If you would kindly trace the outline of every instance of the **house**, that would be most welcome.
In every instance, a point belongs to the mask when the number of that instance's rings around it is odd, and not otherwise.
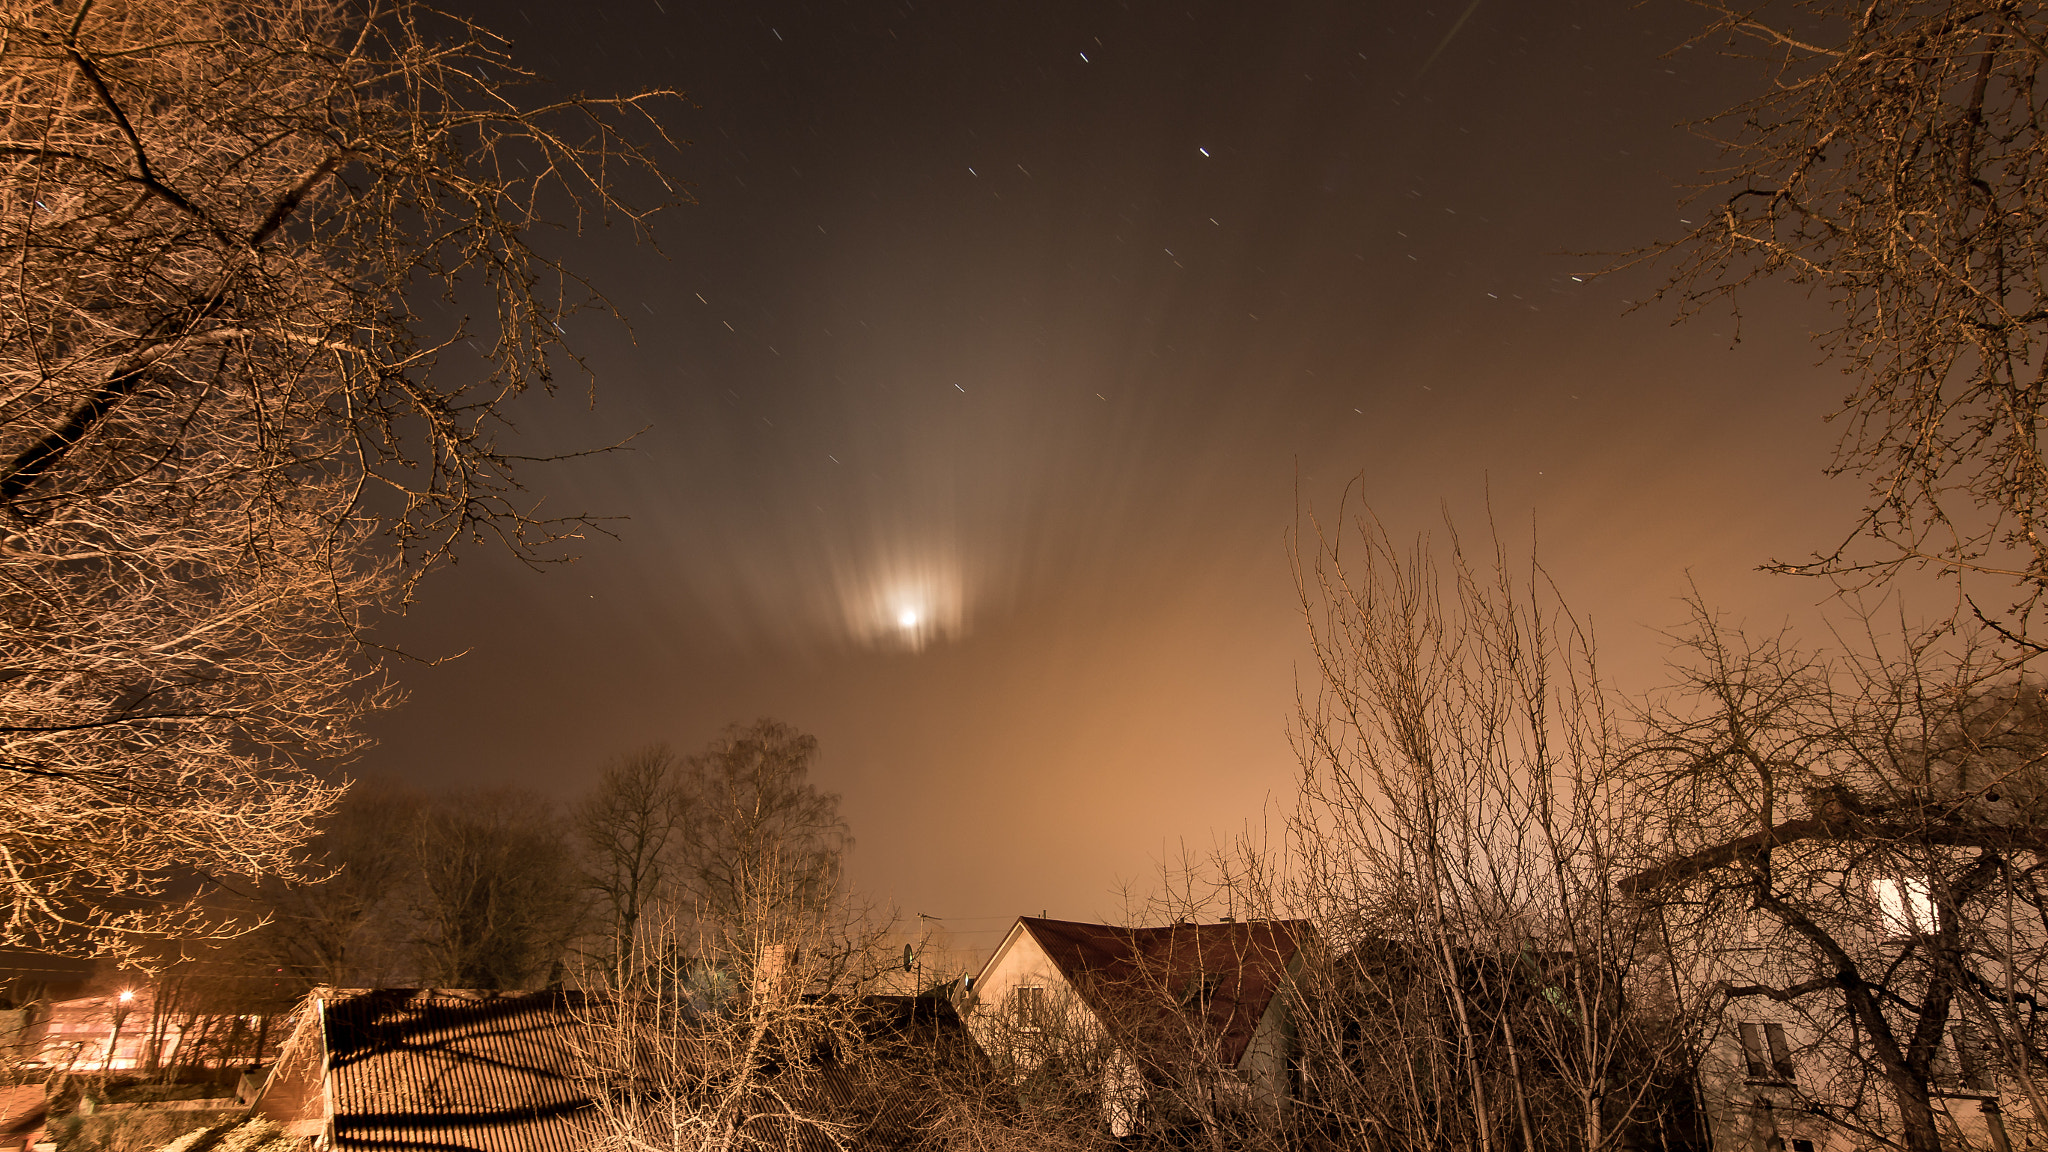
[[[320,990],[311,993],[252,1111],[299,1135],[313,1137],[317,1149],[417,1148],[468,1149],[477,1152],[580,1152],[590,1146],[590,1098],[578,1084],[578,1052],[588,1026],[581,994],[559,991],[497,993],[438,989]]]
[[[1104,1124],[1115,1137],[1128,1136],[1146,1121],[1210,1125],[1226,1114],[1256,1114],[1273,1123],[1283,1117],[1291,1094],[1288,978],[1311,931],[1306,921],[1188,922],[1143,929],[1021,916],[971,982],[963,1007],[969,1032],[990,1058],[1008,1067],[1020,1083],[1046,1071],[1094,1085]]]
[[[146,989],[75,998],[42,1005],[26,1029],[25,1050],[35,1053],[30,1058],[48,1069],[82,1073],[150,1070],[176,1057],[182,1032],[164,1028],[158,1020],[156,997]]]
[[[2048,849],[2032,827],[1955,801],[1870,801],[1835,787],[1810,792],[1807,809],[1759,832],[1676,856],[1622,879],[1619,889],[1643,904],[1656,935],[1672,942],[1662,976],[1689,1026],[1694,1080],[1714,1147],[1757,1152],[1848,1152],[1877,1143],[1999,1152],[2043,1145],[2032,1082],[2045,1035],[2035,1007],[2048,989],[2048,948],[2039,896],[2025,876]]]
[[[160,995],[156,989],[143,987],[43,1003],[0,1016],[0,1028],[16,1018],[19,1038],[13,1046],[33,1068],[62,1073],[152,1072],[172,1066],[221,1069],[262,1064],[276,1051],[275,1018],[263,1014],[196,1010],[194,1005]]]
[[[0,1011],[21,1009],[29,1005],[78,997],[86,992],[96,973],[95,961],[16,949],[0,948]]]

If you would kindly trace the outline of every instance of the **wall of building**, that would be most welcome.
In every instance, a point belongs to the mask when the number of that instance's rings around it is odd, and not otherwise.
[[[1288,994],[1284,989],[1271,997],[1238,1064],[1238,1071],[1248,1086],[1251,1105],[1278,1118],[1284,1118],[1293,1098],[1289,1057],[1292,1051],[1293,1039]]]
[[[1100,1025],[1074,988],[1028,930],[1017,929],[973,987],[966,1019],[971,1036],[992,1056],[1020,1048],[1020,1026],[1015,1014],[1017,988],[1031,986],[1042,988],[1048,1019],[1042,1027],[1049,1041],[1088,1042],[1100,1039]],[[1033,1059],[1027,1047],[1013,1053],[1028,1063]]]
[[[1899,1120],[1888,1088],[1869,1059],[1853,1060],[1846,1052],[1854,1038],[1842,1014],[1839,994],[1824,991],[1786,1005],[1758,995],[1731,999],[1698,1035],[1700,1097],[1716,1148],[1740,1152],[1846,1152],[1869,1145],[1869,1139],[1821,1117],[1829,1111],[1852,1116],[1855,1126],[1896,1134]],[[1692,960],[1674,975],[1686,1005],[1700,1004],[1715,986],[1792,986],[1827,973],[1809,946],[1764,911],[1729,916],[1717,938],[1687,951]],[[1845,850],[1832,873],[1822,869],[1819,853],[1802,861],[1805,870],[1829,877],[1826,929],[1866,973],[1883,973],[1897,962],[1901,919],[1927,914],[1911,908],[1898,878],[1861,868]],[[1953,1063],[1934,1100],[1945,1140],[1983,1152],[1999,1147],[1992,1128],[2003,1127],[2012,1149],[2026,1148],[2034,1137],[2030,1111],[2016,1085],[1990,1071],[1974,1092],[1957,1080]],[[1753,1074],[1739,1033],[1742,1023],[1782,1028],[1791,1057],[1791,1077]],[[2038,924],[2013,925],[2020,952],[2039,953]],[[1954,1032],[1944,1039],[1950,1061],[1957,1061]]]
[[[82,998],[49,1004],[34,1027],[32,1041],[36,1057],[49,1067],[78,1071],[131,1071],[152,1067],[150,1047],[159,1047],[156,1058],[163,1061],[174,1056],[176,1037],[151,1037],[152,1000],[146,991],[125,1001],[116,995]]]

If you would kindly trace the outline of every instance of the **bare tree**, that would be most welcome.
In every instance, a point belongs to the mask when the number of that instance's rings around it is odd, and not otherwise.
[[[1832,307],[1836,323],[1818,338],[1855,381],[1838,414],[1845,425],[1832,470],[1868,477],[1871,501],[1843,542],[1780,570],[1866,581],[1922,565],[1958,579],[1974,613],[2034,654],[2043,650],[2038,615],[2048,601],[2048,474],[2039,425],[2048,368],[2040,353],[2048,328],[2048,85],[2048,28],[2039,5],[1946,0],[1865,4],[1826,0],[1743,6],[1695,0],[1713,19],[1699,39],[1762,65],[1760,95],[1699,125],[1724,151],[1725,163],[1706,174],[1690,235],[1655,250],[1680,258],[1669,290],[1691,311],[1774,276],[1807,286]]]
[[[535,560],[583,522],[538,520],[518,494],[522,455],[500,440],[508,404],[527,387],[553,388],[565,316],[587,295],[573,276],[528,245],[534,227],[646,216],[615,192],[627,181],[667,203],[679,195],[641,144],[667,141],[650,113],[669,93],[524,103],[502,40],[407,0],[15,0],[0,9],[0,540],[0,878],[8,897],[0,943],[47,948],[118,950],[138,935],[231,931],[170,886],[176,877],[292,874],[292,854],[340,792],[305,769],[362,747],[364,712],[392,701],[363,631],[465,538],[493,535]],[[479,325],[448,306],[482,310]]]
[[[607,765],[595,788],[573,811],[574,828],[583,850],[586,885],[604,900],[605,921],[599,933],[613,982],[623,982],[642,962],[639,938],[642,922],[670,892],[671,875],[686,832],[691,795],[683,789],[681,760],[665,745],[654,744],[620,756]]]
[[[1960,954],[1968,958],[1954,1038],[1962,1042],[1951,1083],[1964,1088],[2003,1078],[2024,1101],[2037,1129],[2048,1130],[2048,1022],[2039,1010],[2048,1000],[2048,891],[2041,886],[2048,855],[2007,847],[1995,865],[1995,874],[1977,903],[1963,906],[1954,920]],[[2048,830],[2048,705],[2038,681],[2005,682],[1952,696],[1921,756],[1930,779],[1939,779],[1973,821],[2014,832]]]
[[[878,968],[868,947],[880,934],[824,919],[806,926],[783,922],[776,943],[749,954],[731,947],[738,935],[707,936],[692,920],[661,916],[642,928],[649,960],[623,984],[604,987],[585,1065],[600,1112],[601,1148],[689,1152],[810,1146],[845,1147],[859,1126],[834,1108],[829,1091],[833,1073],[864,1060],[863,995]]]
[[[818,791],[807,779],[818,741],[781,721],[762,719],[749,726],[733,725],[705,751],[689,758],[683,787],[692,809],[676,875],[677,903],[708,932],[747,935],[767,932],[759,941],[738,947],[743,954],[759,954],[783,924],[807,926],[841,899],[842,861],[853,841],[838,811],[838,795]]]
[[[1532,559],[1519,572],[1501,545],[1485,560],[1468,557],[1452,532],[1447,571],[1438,570],[1426,545],[1399,550],[1368,511],[1296,547],[1296,574],[1319,674],[1300,716],[1301,799],[1291,832],[1293,898],[1324,936],[1321,960],[1301,974],[1303,1073],[1318,1083],[1316,1124],[1333,1140],[1410,1147],[1613,1149],[1639,1137],[1662,1113],[1655,1068],[1677,1054],[1653,1002],[1637,994],[1653,942],[1610,879],[1635,850],[1634,816],[1620,793],[1619,730],[1597,677],[1591,642]]]
[[[352,781],[348,793],[323,821],[306,850],[307,872],[298,878],[268,877],[250,894],[251,913],[269,923],[243,940],[241,950],[252,969],[280,976],[298,992],[320,985],[339,987],[385,986],[408,968],[405,903],[419,873],[418,842],[405,834],[430,798],[374,778]]]
[[[641,913],[641,964],[599,974],[605,1008],[588,1062],[609,1148],[685,1150],[782,1147],[798,1139],[841,1145],[854,1130],[825,1097],[830,1071],[860,1061],[863,1000],[885,963],[878,946],[888,931],[843,887],[842,855],[851,843],[834,795],[820,792],[806,780],[817,741],[782,723],[765,720],[729,730],[706,751],[689,758],[680,786],[689,816],[658,914]]]
[[[293,882],[272,877],[229,907],[263,926],[216,949],[223,965],[239,965],[244,978],[279,983],[295,997],[314,987],[386,987],[412,983],[497,990],[532,988],[565,977],[574,940],[590,921],[569,830],[548,801],[513,789],[425,795],[371,778],[355,783],[306,848],[308,877]]]
[[[583,916],[573,858],[565,833],[548,802],[529,793],[498,790],[447,796],[419,813],[412,822],[412,843],[417,871],[409,891],[415,970],[425,985],[493,990],[532,988],[561,982],[566,977],[569,946],[582,927]]]
[[[2004,1073],[2043,1119],[2036,1026],[2048,933],[2037,878],[2048,857],[2041,803],[2048,735],[2034,689],[1986,686],[1994,659],[1913,636],[1892,654],[1826,657],[1777,638],[1752,639],[1701,611],[1684,642],[1684,680],[1649,713],[1629,772],[1656,834],[1657,863],[1629,877],[1623,887],[1657,910],[1683,982],[1695,988],[1704,1025],[1721,1030],[1721,1051],[1733,1057],[1727,1029],[1740,1025],[1747,1069],[1726,1059],[1709,1071],[1738,1109],[1723,1119],[1774,1129],[1780,1117],[1806,1117],[1859,1142],[1931,1152],[1950,1143],[1960,1122],[1989,1128],[1993,1143],[2006,1140],[1994,1083]],[[1949,1098],[1989,1102],[1978,1115],[1958,1115]]]

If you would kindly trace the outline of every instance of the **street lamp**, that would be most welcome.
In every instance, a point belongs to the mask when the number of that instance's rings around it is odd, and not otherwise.
[[[112,1025],[107,1044],[107,1050],[103,1063],[103,1075],[110,1069],[117,1052],[120,1032],[130,1006],[134,999],[134,991],[124,989],[117,996],[117,1004],[112,1017]]]

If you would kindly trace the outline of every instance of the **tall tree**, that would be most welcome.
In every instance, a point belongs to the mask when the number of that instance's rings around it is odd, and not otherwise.
[[[1980,3],[1975,0],[1797,0],[1742,6],[1695,0],[1713,19],[1699,39],[1761,64],[1759,95],[1701,124],[1703,134],[1724,147],[1722,164],[1706,175],[1694,231],[1659,250],[1680,260],[1670,287],[1688,312],[1740,294],[1763,277],[1788,277],[1831,305],[1835,324],[1817,338],[1855,381],[1837,414],[1844,426],[1832,470],[1868,478],[1870,501],[1840,542],[1782,570],[1862,581],[1887,579],[1904,567],[1927,567],[1959,580],[1973,612],[2033,655],[2044,650],[2042,614],[2048,606],[2048,460],[2043,457],[2041,415],[2048,388],[2048,126],[2048,22],[2040,2]]]
[[[545,800],[527,793],[499,790],[444,797],[418,814],[411,827],[417,872],[410,890],[410,920],[415,934],[413,963],[422,982],[437,986],[496,990],[530,988],[561,981],[565,977],[568,947],[582,926],[583,911],[566,832]]]
[[[875,924],[843,885],[843,854],[852,844],[835,795],[819,791],[807,778],[818,742],[786,724],[765,719],[748,726],[732,726],[704,752],[689,757],[679,783],[688,809],[661,909],[638,929],[643,960],[612,985],[589,1059],[604,1123],[603,1148],[699,1150],[785,1147],[797,1142],[844,1140],[850,1130],[830,1101],[819,1074],[857,1062],[865,1040],[859,994],[869,988],[884,960],[875,954],[886,927]]]
[[[524,103],[503,40],[408,0],[16,0],[0,8],[0,653],[0,882],[6,901],[0,944],[117,951],[137,936],[233,931],[173,894],[175,877],[291,874],[294,853],[339,793],[305,769],[361,748],[365,711],[392,701],[363,631],[465,538],[494,537],[536,560],[583,522],[538,520],[519,495],[523,456],[499,439],[512,401],[528,387],[553,388],[565,317],[587,294],[573,275],[528,245],[533,228],[619,217],[637,228],[647,214],[619,198],[626,180],[664,204],[680,195],[642,144],[667,140],[651,112],[671,93]]]
[[[784,930],[803,932],[828,913],[840,896],[843,858],[853,841],[838,813],[838,795],[819,791],[807,778],[818,747],[816,739],[780,721],[762,719],[749,726],[733,725],[705,751],[689,758],[683,787],[692,804],[676,880],[679,902],[706,932],[731,939],[759,937],[759,944],[774,943]]]
[[[300,990],[323,984],[338,987],[382,986],[411,975],[403,906],[419,875],[419,839],[405,835],[419,812],[436,801],[377,779],[358,779],[324,820],[306,850],[307,875],[297,878],[266,877],[253,893],[253,909],[270,923],[248,937],[243,951],[250,961]]]
[[[599,938],[613,979],[622,982],[643,963],[640,938],[643,922],[670,894],[671,876],[692,809],[691,794],[683,789],[682,762],[668,746],[657,743],[619,756],[606,766],[594,790],[574,808],[573,825],[583,853],[586,884],[603,899],[604,919]]]
[[[1403,550],[1365,509],[1297,544],[1295,570],[1318,673],[1299,718],[1300,800],[1291,831],[1296,858],[1269,872],[1291,876],[1299,904],[1335,950],[1300,976],[1305,1006],[1296,1032],[1326,1108],[1316,1122],[1340,1140],[1410,1147],[1616,1149],[1663,1125],[1657,1073],[1681,1055],[1663,1005],[1637,994],[1654,942],[1610,879],[1637,849],[1636,811],[1622,801],[1619,726],[1598,676],[1590,637],[1532,558],[1517,563],[1497,540],[1490,554],[1467,554],[1452,531],[1441,568],[1425,543]]]
[[[1769,1126],[1776,1111],[1817,1119],[1836,1136],[1861,1143],[1935,1152],[1952,1122],[1938,1097],[1953,1090],[1984,1090],[2002,1073],[2044,1121],[2041,1037],[2035,1017],[2047,991],[2039,876],[2048,863],[2047,734],[2037,687],[1985,684],[1989,661],[1914,640],[1888,656],[1826,657],[1777,638],[1750,638],[1700,610],[1681,650],[1683,678],[1648,714],[1629,761],[1631,804],[1652,830],[1653,864],[1623,879],[1621,889],[1657,912],[1660,932],[1673,941],[1674,975],[1691,989],[1705,1027],[1722,1029],[1745,1018],[1782,1030],[1766,1051],[1759,1023],[1750,1023],[1747,1101],[1748,1122]],[[1746,1078],[1723,1068],[1716,1078],[1732,1085]]]

